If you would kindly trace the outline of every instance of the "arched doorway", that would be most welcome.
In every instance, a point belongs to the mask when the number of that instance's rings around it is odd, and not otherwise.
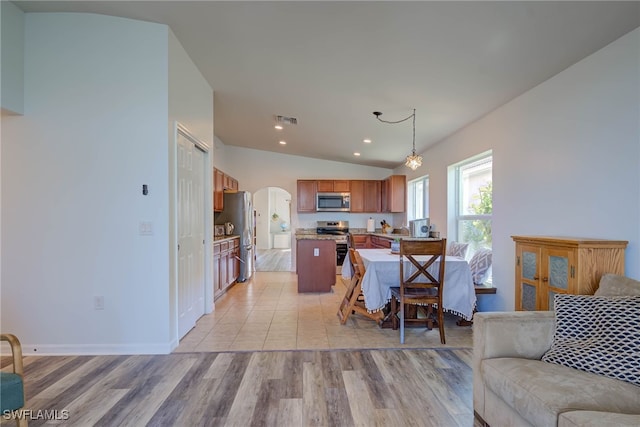
[[[282,188],[276,187],[266,187],[256,191],[253,196],[253,203],[256,214],[256,225],[255,229],[256,243],[256,271],[294,271],[292,267],[291,244],[292,239],[291,226],[291,194]]]

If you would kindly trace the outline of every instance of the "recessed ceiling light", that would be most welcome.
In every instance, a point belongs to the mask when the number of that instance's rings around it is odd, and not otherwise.
[[[354,156],[360,156],[360,153],[358,152],[354,152]]]
[[[286,145],[287,144],[286,141],[281,141],[283,140],[279,141],[279,144],[282,145]]]
[[[283,129],[283,126],[279,125],[275,125],[274,127],[276,128],[274,129],[281,130]]]
[[[373,140],[366,138],[368,139],[364,139],[363,142],[366,143],[371,143],[372,141]]]

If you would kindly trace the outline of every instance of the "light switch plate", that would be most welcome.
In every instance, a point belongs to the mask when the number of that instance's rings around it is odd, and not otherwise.
[[[153,223],[150,221],[140,221],[139,226],[139,234],[142,235],[153,235]]]
[[[313,256],[317,257],[318,255],[319,257],[319,248],[314,248]]]

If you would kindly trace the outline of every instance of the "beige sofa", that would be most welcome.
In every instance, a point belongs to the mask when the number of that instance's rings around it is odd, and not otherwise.
[[[622,335],[627,353],[612,353],[615,366],[620,366],[622,360],[632,361],[626,368],[634,380],[623,380],[540,360],[554,343],[557,323],[556,313],[547,311],[475,313],[473,329],[473,405],[476,416],[483,424],[495,427],[508,426],[635,426],[640,426],[640,386],[636,385],[640,366],[637,343],[640,332],[638,325],[638,297],[640,293],[640,281],[614,274],[604,274],[594,297],[615,300],[619,297],[626,299],[621,310],[613,314],[605,304],[602,319],[612,316],[616,323],[624,323]],[[567,317],[570,323],[581,314],[590,326],[596,310],[577,315],[560,311],[562,326],[556,339],[566,333]],[[570,340],[575,343],[578,330],[583,329],[579,324],[570,324]],[[585,349],[571,359],[570,364],[582,357],[589,349]],[[605,366],[607,362],[595,362],[595,370]],[[618,340],[612,344],[618,349]],[[627,298],[634,299],[629,305]],[[611,331],[610,323],[606,327]],[[638,359],[638,368],[634,365]]]
[[[474,412],[479,420],[493,427],[515,426],[640,426],[640,387],[631,383],[540,360],[551,347],[556,325],[555,312],[496,312],[476,313],[474,317],[473,334],[473,396]],[[637,288],[630,292],[622,291],[623,295],[636,294]],[[606,286],[602,289],[613,289]]]

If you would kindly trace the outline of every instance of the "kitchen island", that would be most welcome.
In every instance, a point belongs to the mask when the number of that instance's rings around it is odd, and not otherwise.
[[[303,237],[296,236],[297,246],[297,257],[296,270],[298,277],[298,293],[313,292],[330,292],[332,287],[336,281],[336,244],[335,239],[318,237],[310,234]]]

